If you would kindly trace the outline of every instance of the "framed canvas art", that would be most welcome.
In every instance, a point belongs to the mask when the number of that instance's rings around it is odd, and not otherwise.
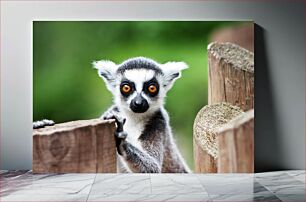
[[[51,172],[156,173],[193,173],[254,172],[254,26],[252,21],[33,21],[33,171],[39,173]]]

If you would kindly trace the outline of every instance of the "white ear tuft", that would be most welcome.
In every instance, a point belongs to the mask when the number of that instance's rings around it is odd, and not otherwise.
[[[168,62],[162,65],[162,70],[164,74],[165,81],[164,86],[169,90],[172,86],[175,80],[181,77],[181,71],[188,68],[188,65],[184,62]]]
[[[166,70],[181,72],[179,71],[181,71],[188,68],[188,65],[184,62],[168,62],[162,65],[163,66],[163,70],[167,71]]]
[[[100,77],[104,80],[108,88],[111,92],[115,86],[116,76],[116,72],[118,68],[118,67],[114,62],[106,60],[102,60],[100,61],[95,61],[92,63],[94,68],[98,70],[98,73]]]

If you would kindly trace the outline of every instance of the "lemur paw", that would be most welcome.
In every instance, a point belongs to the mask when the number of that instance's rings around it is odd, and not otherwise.
[[[116,123],[116,125],[115,138],[117,150],[120,155],[123,155],[122,143],[124,142],[127,136],[127,133],[123,131],[123,127],[126,121],[126,119],[121,117],[113,114],[109,116],[105,116],[105,119],[115,119]]]
[[[37,121],[33,122],[33,129],[43,128],[43,127],[47,126],[51,126],[55,124],[56,123],[52,120],[44,119],[40,121]]]
[[[108,111],[104,113],[101,117],[101,119],[105,120],[114,119],[114,117],[115,115],[111,112]]]

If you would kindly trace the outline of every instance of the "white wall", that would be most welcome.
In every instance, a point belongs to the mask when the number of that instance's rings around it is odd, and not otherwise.
[[[190,1],[186,2],[180,1],[94,1],[70,1],[66,2],[54,1],[0,1],[1,5],[1,153],[1,169],[31,169],[32,155],[32,20],[108,20],[113,19],[120,20],[125,19],[137,20],[141,19],[150,20],[252,20],[259,25],[256,29],[255,60],[256,71],[255,92],[255,133],[255,164],[258,171],[278,169],[304,169],[305,163],[305,69],[304,28],[305,24],[304,7],[303,1],[240,1],[231,0],[227,1]]]

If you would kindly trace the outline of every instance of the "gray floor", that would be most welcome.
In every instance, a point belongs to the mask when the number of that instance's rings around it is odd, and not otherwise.
[[[160,174],[32,174],[31,171],[1,171],[0,196],[2,201],[89,201],[196,201],[293,201],[291,202],[305,201],[305,170],[300,171],[288,171],[264,173],[252,174]]]

